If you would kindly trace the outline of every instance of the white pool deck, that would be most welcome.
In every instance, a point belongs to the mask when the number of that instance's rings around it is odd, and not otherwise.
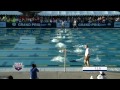
[[[90,79],[90,78],[92,75],[94,79],[97,79],[97,75],[99,74],[99,71],[93,71],[95,72],[91,71],[82,71],[82,68],[66,68],[66,72],[64,72],[64,68],[38,68],[40,71],[36,74],[38,74],[39,79]],[[13,79],[30,79],[30,71],[29,73],[30,68],[25,68],[20,71],[15,70],[14,68],[8,69],[3,68],[5,69],[0,69],[0,79],[3,79],[9,76],[10,75],[14,76],[13,77]],[[108,71],[105,71],[105,72],[107,79],[120,79],[120,68],[108,68]]]
[[[44,68],[42,67],[37,69],[39,69],[39,71],[65,71],[66,69],[66,73],[68,71],[75,72],[73,71],[78,72],[83,71],[82,68],[83,67],[68,67],[65,69],[62,67],[48,67]],[[24,68],[19,71],[18,71],[13,68],[0,68],[0,72],[26,72],[30,71],[30,68]],[[115,67],[113,68],[114,67],[110,68],[108,66],[107,71],[115,71],[120,72],[120,67],[116,67],[115,69]]]

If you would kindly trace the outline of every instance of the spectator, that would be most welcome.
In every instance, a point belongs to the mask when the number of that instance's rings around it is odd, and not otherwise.
[[[36,66],[36,64],[32,64],[32,68],[30,70],[30,79],[38,79],[37,72],[39,72],[39,71]]]
[[[45,16],[44,17],[38,16],[20,16],[10,15],[12,16],[8,15],[4,15],[6,16],[1,15],[0,17],[0,21],[11,22],[39,22],[37,23],[42,22],[40,23],[44,22],[42,23],[48,22],[52,22],[56,23],[57,22],[64,21],[71,22],[73,24],[76,19],[76,22],[87,23],[99,23],[97,24],[101,23],[100,24],[108,22],[109,23],[116,21],[120,21],[120,20],[119,16],[106,16],[108,17],[102,16],[103,17],[99,16],[82,16],[78,17],[74,16],[73,17],[69,16],[70,17],[66,17],[56,16],[58,17],[52,16],[53,17]]]
[[[97,79],[107,79],[106,76],[107,75],[103,72],[101,70],[98,76],[97,74]]]
[[[8,79],[13,79],[13,76],[9,75],[11,76],[8,76]]]
[[[90,79],[93,79],[93,76],[90,76]]]
[[[60,21],[62,22],[62,28],[66,27],[65,26],[64,27],[65,23],[64,21]]]
[[[73,24],[73,28],[77,27],[77,23],[76,19],[74,19]]]

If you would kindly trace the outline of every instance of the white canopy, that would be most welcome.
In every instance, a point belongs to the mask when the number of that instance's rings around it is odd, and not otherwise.
[[[22,13],[18,11],[0,11],[0,15],[22,15]]]
[[[116,11],[43,11],[39,13],[38,14],[38,15],[43,16],[111,16],[120,15],[120,12]]]

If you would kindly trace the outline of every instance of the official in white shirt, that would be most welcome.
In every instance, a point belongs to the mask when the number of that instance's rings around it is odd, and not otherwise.
[[[88,46],[89,45],[85,45],[85,50],[86,48],[85,52],[85,56],[84,61],[85,66],[89,67],[90,65],[89,61],[90,57],[90,52]]]
[[[62,28],[64,28],[64,26],[65,22],[63,20],[62,22]]]
[[[77,27],[77,21],[75,19],[73,22],[73,28]]]

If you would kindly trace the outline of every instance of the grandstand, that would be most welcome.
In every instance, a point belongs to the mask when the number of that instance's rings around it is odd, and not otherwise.
[[[96,21],[94,22],[98,21],[102,21],[100,20],[104,21],[108,20],[119,21],[120,12],[116,11],[40,11],[42,12],[38,11],[34,11],[36,12],[30,11],[29,12],[23,11],[22,13],[18,11],[0,11],[0,21],[4,21],[11,22],[11,21],[16,22],[49,22],[64,21],[69,21],[73,22],[74,18],[75,19],[79,22],[79,21],[81,22]]]

